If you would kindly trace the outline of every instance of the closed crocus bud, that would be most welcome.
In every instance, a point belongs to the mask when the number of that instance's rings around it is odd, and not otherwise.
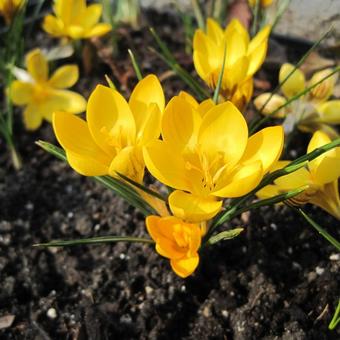
[[[261,112],[265,115],[271,114],[272,113],[280,107],[285,104],[286,100],[285,98],[279,95],[275,94],[268,93],[264,93],[255,98],[254,103],[255,106],[257,110],[261,110]],[[282,118],[286,116],[285,108],[283,108],[277,112],[273,117],[278,118]]]
[[[338,77],[338,75],[336,74],[329,76],[333,71],[334,70],[329,68],[315,73],[310,80],[308,86],[312,86],[317,83],[321,81],[323,81],[310,91],[310,96],[312,100],[315,100],[321,102],[326,101],[332,94],[334,90],[334,87]],[[325,77],[330,76],[327,78]]]
[[[305,77],[302,71],[298,69],[293,70],[295,69],[294,65],[288,63],[284,63],[281,67],[279,74],[279,83],[282,84],[281,89],[284,94],[287,98],[290,98],[296,95],[301,92],[305,89]],[[289,77],[288,79],[286,78]]]
[[[7,25],[10,25],[14,18],[17,13],[24,4],[26,0],[0,0],[0,15],[3,16]]]

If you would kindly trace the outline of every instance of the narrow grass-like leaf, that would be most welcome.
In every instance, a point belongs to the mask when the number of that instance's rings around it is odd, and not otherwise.
[[[279,1],[279,7],[276,12],[274,21],[273,22],[272,27],[272,31],[274,31],[276,26],[279,22],[282,16],[285,12],[290,4],[291,0],[282,0],[284,1]]]
[[[310,217],[300,208],[294,210],[297,210],[300,214],[300,215],[304,217],[304,218],[313,228],[317,230],[320,235],[321,235],[329,242],[339,251],[340,251],[340,242],[338,241],[332,236],[323,228]]]
[[[327,31],[320,37],[318,41],[315,42],[312,46],[301,58],[294,67],[291,72],[289,72],[285,78],[276,86],[262,106],[258,111],[261,114],[271,99],[287,81],[292,75],[305,61],[309,56],[321,43],[330,33],[332,31],[333,27],[332,27]]]
[[[228,240],[232,239],[240,235],[240,233],[244,231],[244,228],[235,228],[235,229],[224,231],[213,236],[208,239],[207,244],[208,245],[212,245],[217,243],[221,241]]]
[[[148,194],[157,198],[161,200],[166,202],[166,198],[165,198],[160,194],[158,192],[154,191],[139,183],[118,172],[117,171],[118,176],[132,185]]]
[[[339,299],[337,307],[332,319],[328,327],[330,331],[331,330],[334,330],[339,323],[340,321],[340,299]]]
[[[199,28],[203,30],[205,29],[205,25],[204,18],[202,11],[198,2],[198,0],[191,0],[193,11]]]
[[[255,6],[253,12],[253,17],[251,31],[252,36],[255,36],[257,31],[259,18],[260,12],[261,11],[260,4],[260,0],[256,0]]]
[[[114,84],[107,74],[105,74],[105,78],[109,86],[112,90],[116,90],[116,88]]]
[[[138,209],[146,216],[152,214],[156,214],[156,212],[139,194],[131,185],[111,176],[94,176],[93,179],[102,184],[106,187],[114,191],[118,195],[127,201],[131,205]],[[38,141],[36,144],[59,159],[67,162],[67,158],[64,150],[54,145],[47,142],[42,141]]]
[[[139,66],[133,53],[131,49],[128,49],[128,51],[133,67],[136,74],[137,78],[139,81],[142,80],[143,77]]]
[[[224,50],[222,65],[219,75],[217,84],[216,88],[214,92],[213,99],[214,103],[216,104],[218,103],[218,99],[221,89],[224,73],[225,68],[226,56],[226,45],[225,43]]]
[[[154,38],[161,52],[161,54],[155,50],[151,48],[149,49],[158,55],[188,86],[193,90],[198,97],[199,101],[209,97],[209,95],[205,89],[200,85],[198,81],[191,76],[192,75],[180,66],[170,50],[167,46],[158,35],[153,28],[150,28],[150,31]]]
[[[32,245],[35,247],[57,247],[74,246],[81,245],[94,244],[113,243],[118,242],[145,243],[152,244],[155,242],[151,239],[125,236],[99,236],[101,237],[86,238],[82,239],[68,240],[58,240],[45,243],[40,243]]]
[[[282,109],[287,106],[291,103],[295,101],[309,92],[314,88],[320,84],[327,79],[340,71],[340,66],[338,66],[330,73],[319,81],[308,87],[299,93],[292,97],[288,99],[287,100],[287,101],[272,112],[260,119],[252,123],[249,129],[251,135],[252,134],[257,130],[258,126],[259,127]]]

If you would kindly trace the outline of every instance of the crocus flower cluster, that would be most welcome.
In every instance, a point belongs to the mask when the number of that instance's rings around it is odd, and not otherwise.
[[[23,69],[18,74],[20,79],[14,81],[11,85],[10,92],[11,98],[14,104],[25,107],[23,115],[25,125],[28,130],[33,130],[38,129],[44,119],[50,122],[54,111],[59,110],[64,110],[73,113],[80,113],[84,111],[86,107],[86,100],[79,94],[66,89],[73,86],[78,80],[79,74],[77,65],[65,65],[59,68],[49,77],[49,72],[48,61],[40,49],[36,49],[27,54],[26,61],[27,73]]]
[[[321,81],[323,81],[310,90],[308,93],[276,113],[273,117],[280,118],[286,119],[283,124],[286,134],[290,133],[297,126],[301,131],[308,132],[313,132],[321,129],[332,137],[337,136],[337,132],[332,126],[340,123],[340,100],[329,100],[333,93],[336,82],[338,78],[338,73],[329,76],[333,70],[329,68],[315,73],[307,83],[302,71],[298,69],[294,70],[294,66],[286,63],[282,65],[279,75],[279,81],[282,82],[291,74],[281,88],[283,96],[277,94],[271,95],[271,93],[264,93],[260,95],[255,99],[254,103],[257,109],[261,110],[262,106],[268,101],[261,113],[266,115],[273,112],[284,104],[289,99],[304,91],[307,87],[311,87]]]
[[[235,104],[242,111],[249,101],[253,92],[253,76],[258,70],[264,61],[266,55],[270,30],[270,26],[265,26],[254,38],[250,40],[249,34],[245,27],[237,20],[233,19],[225,29],[223,30],[217,22],[210,18],[206,22],[207,29],[205,33],[200,29],[196,30],[193,42],[193,57],[195,68],[198,74],[210,88],[215,89],[224,63],[224,69],[221,90],[221,95],[225,100],[229,100]]]
[[[107,33],[112,29],[111,25],[104,23],[98,23],[102,13],[102,4],[92,4],[88,6],[86,4],[86,0],[55,0],[54,9],[54,15],[49,14],[45,17],[43,25],[44,30],[51,35],[58,38],[67,38],[75,40],[101,36]]]
[[[291,203],[299,205],[309,203],[316,205],[335,217],[340,220],[340,205],[338,179],[340,176],[340,148],[338,147],[323,154],[310,162],[304,167],[288,175],[280,177],[271,185],[269,185],[257,192],[258,197],[263,198],[267,198],[301,187],[307,188],[303,192],[293,199]],[[328,135],[321,131],[316,131],[310,141],[306,152],[310,152],[330,142]],[[290,163],[289,161],[279,161],[272,169],[273,171],[282,168]]]
[[[242,114],[230,101],[216,105],[210,100],[199,103],[187,93],[183,92],[172,98],[164,109],[164,94],[158,79],[153,75],[149,75],[140,81],[134,89],[128,103],[116,90],[99,85],[90,96],[87,107],[86,121],[66,112],[55,112],[53,120],[53,126],[59,142],[65,149],[68,161],[73,168],[80,173],[88,176],[109,175],[115,177],[122,174],[137,182],[142,183],[145,165],[151,174],[162,183],[175,189],[167,199],[173,216],[150,216],[147,221],[147,228],[156,243],[156,250],[162,255],[170,259],[172,267],[177,274],[183,277],[190,275],[198,265],[197,251],[207,222],[221,210],[223,198],[239,197],[245,195],[255,187],[278,159],[283,148],[283,129],[279,126],[265,128],[249,138],[247,124]]]

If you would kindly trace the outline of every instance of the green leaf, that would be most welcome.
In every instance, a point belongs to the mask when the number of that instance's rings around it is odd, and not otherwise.
[[[105,78],[109,86],[112,90],[116,90],[116,88],[114,84],[107,74],[105,74]]]
[[[117,171],[117,175],[132,185],[148,194],[157,198],[165,202],[167,201],[167,199],[157,192],[150,189],[143,185],[139,183],[134,181],[126,176],[118,172]]]
[[[153,244],[154,242],[153,240],[145,238],[132,237],[126,236],[99,236],[101,237],[86,238],[82,239],[68,240],[58,240],[45,243],[34,244],[33,247],[57,247],[74,246],[78,245],[97,244],[108,243],[123,242],[144,243]]]
[[[139,81],[142,80],[143,77],[139,66],[137,63],[137,62],[133,53],[131,50],[132,49],[128,49],[128,51],[133,67],[136,74],[137,78]]]
[[[244,228],[235,228],[235,229],[224,231],[213,236],[208,239],[207,244],[208,245],[212,245],[217,243],[221,241],[228,240],[232,239],[240,235],[241,232],[243,232]]]
[[[198,98],[200,100],[206,99],[210,96],[206,91],[191,75],[191,74],[184,69],[178,64],[176,59],[170,50],[167,46],[158,35],[153,28],[150,28],[150,31],[154,38],[161,52],[159,52],[151,48],[149,49],[158,55],[181,79],[191,88]]]
[[[213,99],[214,103],[216,104],[218,103],[218,99],[220,92],[222,84],[223,77],[225,68],[226,54],[226,45],[225,43],[224,50],[222,66],[220,71],[216,88],[214,92]]]
[[[339,323],[340,321],[340,299],[339,299],[337,307],[332,319],[330,323],[328,328],[330,329],[328,330],[334,330]]]
[[[339,251],[340,251],[340,242],[338,241],[332,236],[323,228],[318,224],[310,217],[300,208],[298,209],[296,209],[304,218],[312,227],[318,231],[320,235],[321,235],[329,242]]]

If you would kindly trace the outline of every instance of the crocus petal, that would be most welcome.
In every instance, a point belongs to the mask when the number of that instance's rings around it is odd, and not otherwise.
[[[275,185],[277,185],[280,190],[287,191],[294,189],[295,189],[308,185],[311,181],[311,177],[309,171],[305,168],[300,168],[294,172],[284,176],[280,177],[279,178],[275,180]]]
[[[16,80],[12,82],[10,90],[11,99],[15,105],[25,105],[29,103],[32,99],[32,97],[34,90],[33,84]]]
[[[192,194],[177,190],[169,195],[169,202],[170,208],[173,214],[181,219],[189,222],[196,223],[209,220],[215,216],[220,210],[222,206],[223,201],[217,201],[214,197],[210,196],[204,197],[200,196],[196,196]]]
[[[90,133],[86,122],[80,118],[72,114],[63,112],[56,112],[53,116],[53,129],[60,145],[66,150],[67,154],[70,158],[68,160],[73,169],[86,176],[99,176],[108,174],[109,166],[111,161],[110,157],[103,152],[94,142]]]
[[[230,164],[236,164],[237,162],[242,156],[246,147],[248,139],[248,129],[247,124],[243,116],[235,106],[230,102],[226,102],[215,106],[205,114],[199,131],[198,142],[204,152],[208,154],[215,154],[222,151]]]
[[[135,139],[136,129],[134,119],[129,106],[124,97],[116,91],[102,85],[98,85],[91,95],[88,101],[87,112],[87,119],[90,131],[96,143],[108,154],[114,155],[115,145],[110,145],[109,140],[110,137],[115,138],[117,143],[122,143],[125,145],[117,145],[120,147],[133,144]]]
[[[43,29],[48,33],[52,35],[52,36],[59,37],[63,35],[64,25],[64,23],[59,19],[49,14],[48,15],[44,17],[43,25]]]
[[[137,134],[143,129],[146,120],[148,120],[148,109],[151,104],[157,104],[160,113],[164,111],[165,101],[163,90],[158,78],[152,74],[147,76],[138,82],[133,91],[130,97],[129,101],[129,105],[132,113],[136,122],[136,126]],[[158,129],[158,135],[161,133]]]
[[[189,185],[186,176],[186,169],[184,161],[178,153],[175,153],[172,147],[166,143],[158,140],[151,143],[146,147],[144,147],[143,151],[144,159],[146,166],[152,175],[164,184],[179,190],[189,190]]]
[[[260,182],[263,176],[262,164],[259,160],[250,164],[246,164],[239,167],[234,173],[226,175],[227,179],[224,179],[225,184],[228,180],[228,184],[220,188],[220,187],[214,192],[212,194],[219,197],[229,197],[227,198],[240,197],[245,195],[255,188]]]
[[[265,115],[271,114],[275,111],[280,107],[285,104],[287,100],[283,97],[279,95],[275,94],[268,93],[264,93],[255,98],[254,103],[255,106],[257,110],[262,110],[261,113]],[[286,113],[284,108],[282,108],[275,114],[271,116],[274,118],[281,118],[285,117]],[[266,104],[263,109],[262,108],[265,103],[267,103]]]
[[[57,0],[59,1],[55,1],[54,10],[57,16],[62,19],[65,24],[67,24],[69,23],[71,19],[72,9],[73,6],[75,1],[65,0]]]
[[[317,109],[318,109],[319,117],[315,119],[318,122],[330,124],[340,124],[340,100],[331,100],[319,105]]]
[[[261,130],[250,137],[248,141],[247,147],[243,156],[241,162],[253,162],[257,160],[261,160],[264,174],[268,172],[275,162],[276,163],[280,156],[283,148],[284,140],[284,132],[282,126],[275,126],[273,127],[268,127]]]
[[[96,25],[90,30],[86,33],[85,38],[95,37],[99,37],[104,35],[111,31],[112,30],[112,26],[110,24],[104,23],[100,23]]]
[[[313,177],[316,183],[321,184],[332,182],[340,176],[340,148],[338,147],[325,152],[321,155],[315,159],[309,162],[308,166]],[[321,131],[316,131],[313,135],[309,143],[307,151],[308,153],[330,142],[331,141],[327,134]]]
[[[219,44],[223,39],[223,35],[224,33],[220,26],[214,19],[210,18],[208,18],[207,21],[207,35],[217,44]]]
[[[101,16],[102,12],[102,5],[100,4],[92,4],[87,7],[84,12],[83,18],[81,18],[81,25],[86,28],[92,28],[99,20]]]
[[[159,138],[161,130],[161,118],[162,114],[157,104],[152,103],[148,107],[145,114],[145,120],[143,123],[143,125],[138,132],[136,142],[140,145],[146,145],[150,142]]]
[[[225,71],[223,75],[223,80],[222,85],[223,89],[232,89],[236,87],[243,81],[244,81],[247,75],[247,71],[249,63],[249,61],[247,57],[246,56],[242,56],[235,60],[234,64],[231,64]]]
[[[197,253],[196,256],[190,257],[189,258],[185,257],[180,259],[171,259],[170,263],[173,270],[177,275],[183,278],[187,277],[193,273],[197,267],[199,263],[199,257]]]
[[[144,161],[142,156],[142,152],[140,148],[134,146],[130,146],[126,147],[117,154],[112,161],[111,166],[110,164],[109,174],[113,177],[117,176],[117,172],[118,173],[122,174],[131,179],[139,183],[141,183],[143,179],[144,173]]]
[[[85,37],[86,37],[85,32],[85,28],[77,24],[75,25],[73,25],[67,26],[67,35],[73,39],[78,40],[76,39],[81,39]]]
[[[34,106],[28,105],[24,111],[23,114],[23,118],[26,130],[35,130],[39,128],[42,122],[42,118],[43,119],[41,115],[38,111],[36,111]]]
[[[340,202],[339,193],[338,180],[337,180],[322,186],[324,187],[315,194],[311,199],[309,203],[313,204],[320,207],[333,216],[339,220],[340,220]]]
[[[188,93],[184,91],[180,91],[179,95],[178,96],[186,101],[191,105],[193,109],[198,109],[199,105],[199,104],[193,96]]]
[[[51,90],[45,100],[39,103],[38,107],[41,114],[47,121],[52,121],[52,116],[55,111],[65,111],[71,113],[77,114],[85,111],[86,107],[86,101],[84,97],[77,93],[72,91],[66,90]]]
[[[305,89],[305,77],[301,70],[297,69],[289,76],[289,77],[286,81],[281,87],[281,89],[284,94],[287,98],[290,98],[297,94],[301,92]],[[292,71],[293,71],[294,67],[293,65],[286,63],[281,66],[281,68],[279,74],[279,81],[281,84]]]
[[[328,69],[323,70],[315,73],[312,77],[308,83],[308,87],[312,86],[320,81],[323,81],[311,90],[309,94],[310,94],[311,98],[320,102],[325,101],[332,95],[336,81],[337,81],[338,75],[337,73],[333,74],[333,75],[326,78],[329,74],[333,72],[333,69],[328,68]]]
[[[202,118],[213,106],[214,108],[215,104],[211,98],[208,98],[200,103],[197,109],[198,112],[201,116]]]
[[[248,51],[248,56],[250,61],[248,69],[247,76],[252,76],[256,73],[263,63],[265,59],[267,51],[268,45],[268,39],[271,29],[270,25],[266,25],[261,31],[257,33],[255,37],[250,41]]]
[[[57,69],[53,74],[48,82],[51,87],[63,89],[63,88],[67,88],[71,87],[77,82],[79,75],[79,70],[77,65],[66,65]]]
[[[256,192],[256,196],[261,199],[265,199],[273,197],[279,194],[280,194],[280,190],[279,190],[278,186],[274,185],[268,185],[266,186],[260,190]]]
[[[27,54],[26,59],[26,64],[28,72],[29,72],[33,79],[34,79],[38,82],[43,82],[47,80],[48,78],[48,65],[47,61],[45,57],[40,49],[35,49]]]
[[[197,141],[198,130],[202,120],[198,112],[185,100],[178,96],[174,96],[169,102],[164,112],[162,122],[162,134],[163,140],[172,145],[177,150],[181,150],[185,147],[189,147],[195,145]]]

